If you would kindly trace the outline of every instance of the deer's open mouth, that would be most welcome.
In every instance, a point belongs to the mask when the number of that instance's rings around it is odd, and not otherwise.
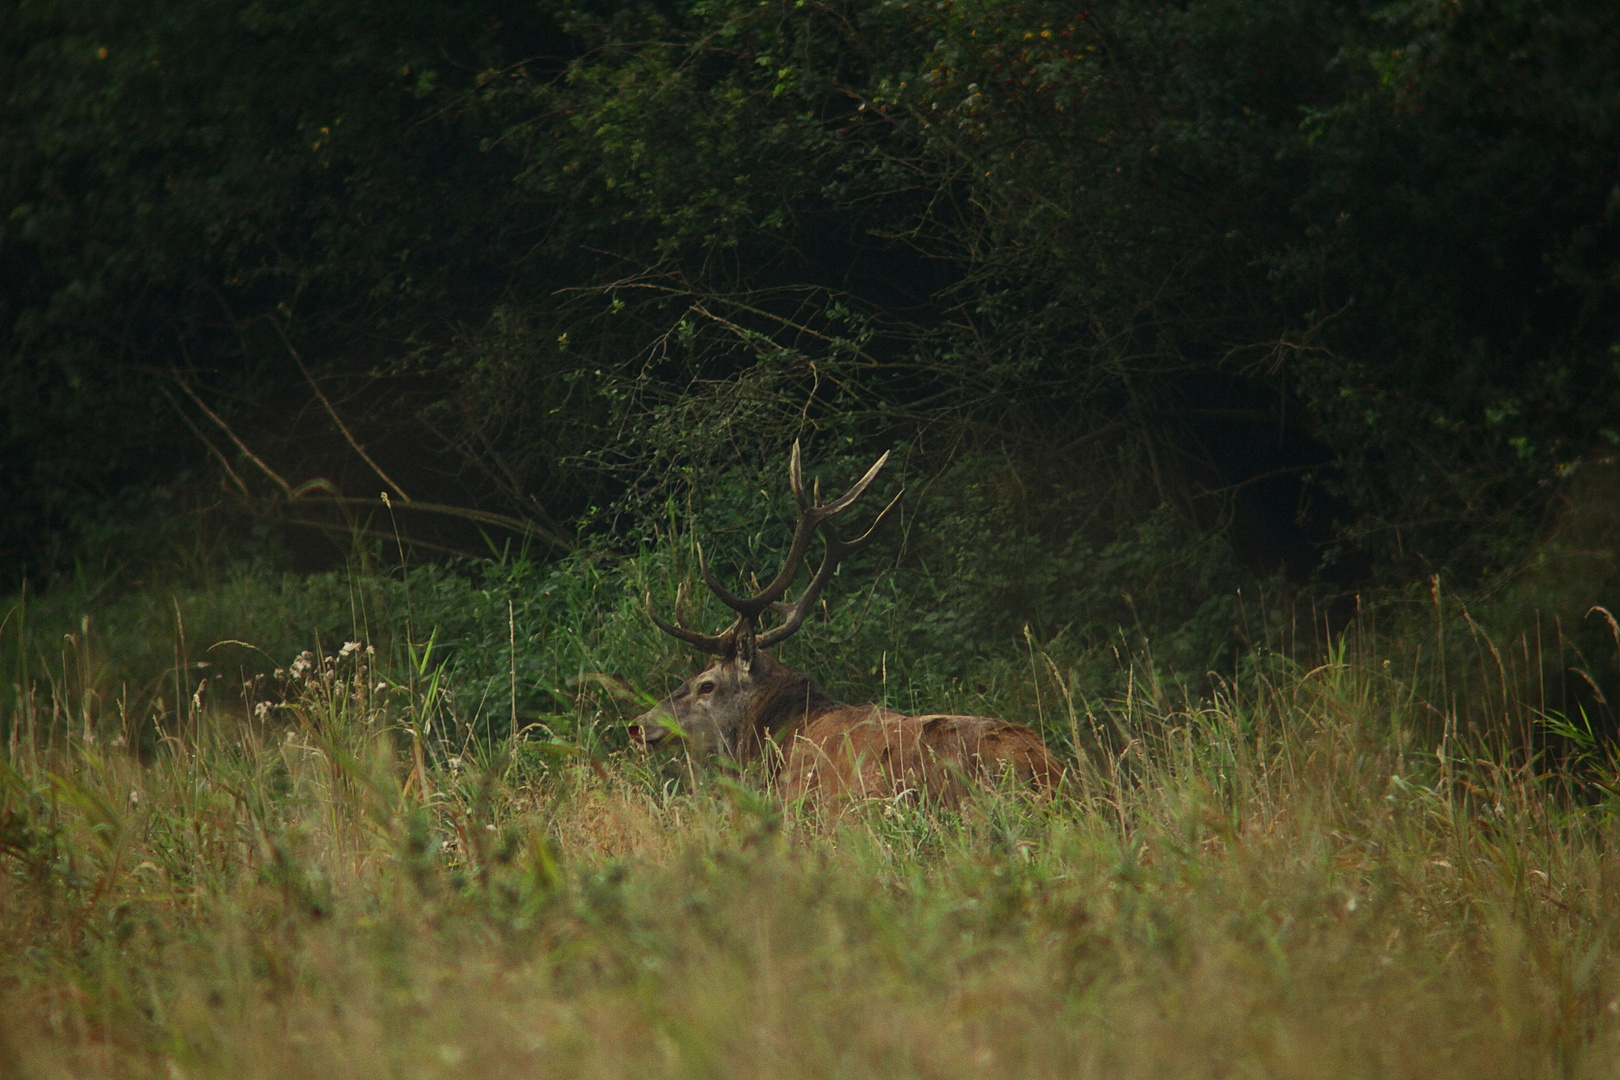
[[[637,717],[628,724],[628,731],[631,741],[650,747],[658,745],[667,740],[672,734],[672,724],[665,718],[649,712]]]

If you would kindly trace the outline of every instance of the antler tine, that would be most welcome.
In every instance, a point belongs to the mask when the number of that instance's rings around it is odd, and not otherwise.
[[[697,549],[700,572],[706,584],[718,599],[741,615],[747,616],[750,604],[749,600],[736,595],[722,585],[714,574],[706,560],[702,547],[698,544]]]
[[[799,629],[843,558],[868,546],[877,531],[900,501],[902,489],[877,516],[870,527],[859,537],[849,541],[842,540],[831,520],[824,520],[820,526],[826,545],[824,557],[814,577],[799,598],[791,603],[773,602],[770,606],[773,611],[785,619],[782,623],[757,637],[758,647],[770,647],[788,638]],[[875,468],[865,479],[868,483],[875,474]]]
[[[790,490],[794,496],[796,503],[801,510],[808,508],[809,504],[804,497],[800,444],[797,438],[792,445],[789,470]]]
[[[886,464],[891,452],[886,450],[880,457],[855,484],[851,489],[838,499],[822,508],[825,512],[825,517],[829,518],[839,513],[860,497]]]
[[[744,598],[733,593],[719,582],[700,552],[700,568],[706,584],[723,603],[737,612],[742,620],[753,621],[786,591],[801,567],[816,528],[823,521],[823,516],[814,512],[817,508],[801,511],[789,553],[777,577],[753,597]]]
[[[860,550],[869,545],[877,531],[882,527],[890,513],[896,508],[905,492],[903,487],[875,518],[872,523],[862,535],[849,541],[843,541],[836,536],[833,525],[830,521],[823,524],[822,529],[829,538],[838,542],[842,549],[841,557]]]
[[[711,635],[690,629],[680,624],[677,602],[677,622],[673,624],[665,621],[657,613],[653,606],[650,592],[647,592],[645,602],[648,616],[659,629],[673,637],[704,652],[721,656],[727,652],[731,639],[735,637],[736,626],[719,635]]]

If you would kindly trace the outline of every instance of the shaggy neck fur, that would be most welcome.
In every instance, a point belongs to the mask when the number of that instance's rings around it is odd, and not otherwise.
[[[747,759],[759,756],[768,736],[780,746],[790,740],[794,730],[818,716],[842,706],[809,676],[783,665],[777,665],[779,670],[775,677],[769,679],[751,704],[739,731],[739,759]]]

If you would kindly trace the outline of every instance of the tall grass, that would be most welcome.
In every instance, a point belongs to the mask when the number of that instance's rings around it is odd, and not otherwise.
[[[865,686],[895,700],[941,693],[1038,723],[1071,756],[1066,792],[1043,803],[992,790],[958,813],[904,802],[793,810],[770,802],[753,778],[624,751],[611,735],[614,664],[669,662],[630,634],[637,580],[602,577],[570,594],[577,566],[522,587],[539,609],[520,620],[516,595],[493,587],[458,630],[429,589],[353,597],[350,625],[289,644],[218,696],[192,657],[209,654],[181,597],[158,690],[119,698],[110,685],[115,649],[84,624],[52,656],[14,612],[0,642],[14,657],[0,734],[0,1074],[25,1077],[488,1076],[1611,1076],[1620,1062],[1620,895],[1615,886],[1615,762],[1542,677],[1565,659],[1555,643],[1493,639],[1436,589],[1429,621],[1380,630],[1367,618],[1316,646],[1256,650],[1206,692],[1163,676],[1139,640],[1120,650],[1117,681],[1100,685],[1071,645],[1033,640],[980,687],[926,679],[928,667],[889,653]],[[502,684],[517,730],[479,729]],[[549,695],[514,704],[519,676],[553,679]],[[592,591],[606,619],[562,621]],[[493,660],[464,665],[475,631]]]

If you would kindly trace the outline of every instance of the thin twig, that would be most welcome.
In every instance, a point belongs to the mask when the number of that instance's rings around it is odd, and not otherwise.
[[[535,535],[562,550],[572,549],[572,543],[560,534],[540,524],[493,512],[433,503],[411,502],[401,508],[459,518],[477,523],[490,525],[527,535]],[[385,500],[328,495],[324,496],[305,496],[298,501],[305,503],[331,502],[338,505],[375,507],[386,505]]]
[[[227,473],[246,497],[251,494],[245,483],[232,467],[228,460],[223,454],[201,431],[183,410],[166,387],[160,385],[159,389],[169,401],[183,421],[198,438],[217,458]]]
[[[398,495],[402,502],[409,503],[413,500],[387,475],[358,442],[341,419],[333,406],[303,363],[300,355],[288,338],[281,324],[272,320],[278,334],[308,383],[340,432],[356,452],[376,474]]]
[[[177,369],[171,368],[171,373],[179,386],[214,423],[227,435],[242,453],[279,486],[289,500],[293,497],[291,486],[261,459],[251,451],[222,418],[209,408],[184,380]]]

